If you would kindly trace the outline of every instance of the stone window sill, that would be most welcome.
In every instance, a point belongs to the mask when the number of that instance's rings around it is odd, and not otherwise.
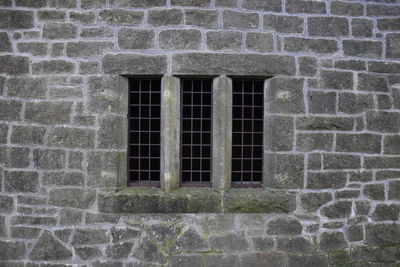
[[[125,188],[119,191],[103,190],[99,193],[98,206],[99,211],[105,213],[208,213],[287,213],[292,212],[295,208],[295,196],[285,191],[268,190],[260,188],[250,188],[240,189],[233,188],[227,191],[216,191],[210,188],[181,188],[168,192],[164,192],[160,188],[148,187]]]

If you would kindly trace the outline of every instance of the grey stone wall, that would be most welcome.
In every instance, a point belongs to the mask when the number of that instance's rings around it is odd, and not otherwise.
[[[311,0],[0,0],[0,266],[21,267],[90,266],[101,267],[184,266],[399,266],[400,257],[400,2],[395,0],[342,1]],[[208,75],[253,75],[272,76],[266,96],[265,169],[265,189],[218,192],[227,210],[216,209],[216,213],[202,213],[197,204],[213,205],[213,199],[194,190],[184,194],[190,200],[148,189],[122,189],[123,193],[116,193],[126,182],[124,166],[126,147],[123,131],[126,127],[126,100],[120,94],[126,90],[126,79],[118,75],[169,74],[201,74]],[[242,209],[241,200],[254,193],[258,198],[252,210]],[[178,213],[196,207],[200,213]],[[150,210],[153,206],[158,213],[136,214]],[[266,212],[256,213],[259,206]]]

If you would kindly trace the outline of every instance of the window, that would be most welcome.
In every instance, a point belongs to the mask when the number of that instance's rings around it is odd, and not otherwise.
[[[169,76],[168,78],[129,78],[129,149],[128,153],[129,157],[128,169],[130,185],[160,186],[169,190],[179,187],[213,187],[224,190],[233,187],[261,187],[263,179],[263,161],[264,79],[230,78],[223,76],[215,78],[188,77],[178,78]]]

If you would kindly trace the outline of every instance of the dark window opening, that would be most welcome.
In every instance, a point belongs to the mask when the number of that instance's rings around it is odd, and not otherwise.
[[[232,113],[233,117],[232,128],[232,187],[260,187],[262,183],[263,147],[263,110],[264,96],[263,89],[264,80],[259,80],[233,79],[232,87],[233,91],[232,106]]]
[[[161,78],[131,78],[129,81],[129,95],[128,126],[129,130],[128,139],[128,179],[129,185],[151,185],[158,186],[160,183],[160,134],[161,82]]]
[[[212,119],[212,79],[185,79],[181,79],[181,186],[211,186],[211,159]]]

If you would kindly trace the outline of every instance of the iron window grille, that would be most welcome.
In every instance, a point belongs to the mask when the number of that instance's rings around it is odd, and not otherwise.
[[[128,173],[130,185],[147,185],[160,186],[160,132],[161,92],[161,78],[131,78],[129,81],[129,98],[128,121],[129,134],[128,137]]]

